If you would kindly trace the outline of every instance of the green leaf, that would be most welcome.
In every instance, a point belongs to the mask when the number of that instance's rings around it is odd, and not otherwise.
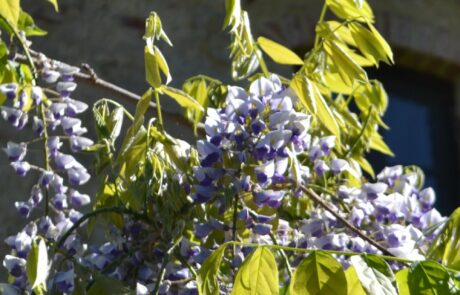
[[[221,262],[225,251],[226,246],[223,245],[218,248],[206,259],[198,272],[197,276],[197,280],[198,290],[200,295],[219,295],[218,274],[219,276]]]
[[[27,36],[42,36],[47,34],[47,32],[38,27],[34,22],[33,18],[28,14],[25,12],[21,10],[20,13],[18,21],[18,29],[24,31]]]
[[[193,109],[204,112],[204,110],[202,106],[196,100],[186,93],[178,89],[163,85],[160,90],[163,93],[174,99],[176,102],[184,108],[188,108]]]
[[[239,24],[241,13],[241,7],[240,0],[227,0],[225,1],[226,11],[226,15],[224,21],[223,28],[230,26],[233,27],[230,29],[232,29]]]
[[[372,167],[372,166],[363,156],[359,155],[353,155],[352,158],[354,160],[359,164],[362,169],[366,172],[373,178],[375,177],[375,173]]]
[[[381,135],[376,132],[374,132],[370,140],[370,148],[380,152],[387,155],[394,157],[394,154],[388,146],[384,141]]]
[[[397,282],[399,293],[401,295],[410,295],[411,293],[409,287],[408,278],[409,274],[409,270],[408,268],[404,268],[396,273],[395,276]]]
[[[297,73],[291,81],[290,86],[292,88],[302,104],[311,114],[315,114],[317,111],[316,101],[314,98],[314,92],[312,84],[303,74]]]
[[[34,241],[30,250],[27,256],[27,277],[32,289],[46,289],[46,280],[48,276],[49,267],[48,264],[48,256],[46,244],[44,240],[40,239],[37,244],[37,240]]]
[[[330,58],[333,62],[338,72],[342,79],[345,84],[352,87],[356,80],[362,82],[368,82],[367,74],[366,73],[361,66],[359,66],[357,62],[353,60],[351,56],[337,43],[333,41],[327,41],[324,43],[324,47]]]
[[[366,293],[362,286],[362,285],[358,277],[355,269],[353,266],[349,266],[349,267],[345,273],[347,282],[347,294],[352,295],[366,295]]]
[[[145,60],[146,79],[147,81],[151,86],[155,88],[159,88],[162,84],[160,72],[160,67],[158,63],[158,61],[156,57],[154,48],[150,48],[149,46],[145,46],[144,54]]]
[[[348,23],[348,26],[355,41],[357,46],[365,57],[374,62],[374,64],[378,66],[378,61],[383,61],[389,64],[394,63],[393,58],[393,54],[389,45],[378,32],[370,23],[369,26],[372,26],[373,30],[369,30],[360,24],[356,22]]]
[[[345,19],[352,19],[357,18],[357,20],[362,22],[369,21],[373,21],[374,17],[373,13],[368,3],[364,0],[326,0],[326,3],[333,12],[336,15],[340,18]]]
[[[310,255],[301,262],[297,268],[291,280],[289,294],[292,295],[327,294],[347,295],[347,282],[344,270],[342,268],[341,264],[329,254],[319,251],[313,251]]]
[[[436,295],[440,294],[451,294],[449,287],[449,275],[443,266],[433,261],[422,261],[411,265],[408,277],[409,287],[411,293],[419,295],[428,294]]]
[[[460,270],[460,208],[457,208],[451,215],[443,228],[440,232],[436,237],[434,241],[429,250],[428,257],[435,260],[440,260],[442,264],[446,265],[448,267],[458,270]]]
[[[267,38],[263,37],[258,37],[257,42],[265,53],[270,56],[274,62],[281,64],[290,65],[303,65],[304,63],[302,59],[295,53],[289,49],[282,45]]]
[[[272,253],[267,247],[259,247],[249,255],[241,266],[236,276],[232,292],[231,295],[275,295],[279,294],[278,270],[274,255]]]
[[[20,10],[20,0],[1,0],[0,3],[0,16],[1,16],[8,21],[11,26],[15,29],[17,29],[17,25],[19,18]]]
[[[382,295],[396,295],[398,294],[394,275],[387,263],[382,259],[376,256],[370,255],[363,255],[359,256],[357,255],[350,258],[352,264],[355,268],[358,277],[361,282],[363,287],[369,294]]]
[[[120,295],[133,295],[137,293],[130,289],[119,280],[113,279],[103,275],[97,275],[94,279],[94,285],[93,283],[87,292],[87,295],[99,295],[103,294]]]
[[[59,10],[58,4],[58,0],[46,0],[52,4],[56,12],[60,11]]]

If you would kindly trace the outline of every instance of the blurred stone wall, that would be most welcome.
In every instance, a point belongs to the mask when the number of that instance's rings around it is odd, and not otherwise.
[[[224,14],[224,0],[218,0],[64,0],[60,1],[60,13],[56,13],[44,0],[22,0],[22,7],[34,17],[38,25],[49,32],[47,37],[33,39],[33,48],[59,60],[78,65],[84,62],[90,64],[99,76],[134,92],[141,94],[147,87],[144,77],[143,43],[144,21],[150,11],[158,12],[174,47],[160,46],[171,68],[174,86],[179,87],[187,77],[203,73],[231,83],[228,55],[229,36],[221,30]],[[433,1],[427,0],[369,0],[375,11],[378,27],[394,48],[407,50],[442,61],[427,67],[440,67],[447,68],[449,79],[458,79],[460,60],[460,2],[456,0]],[[314,0],[242,0],[244,8],[249,11],[254,36],[266,36],[302,52],[306,51],[312,43],[314,29],[323,1]],[[29,191],[37,176],[32,174],[25,179],[17,178],[9,167],[5,154],[0,153],[0,241],[20,228],[25,222],[17,217],[13,200],[24,200],[28,198]],[[88,85],[81,84],[75,96],[91,103],[102,97],[117,99],[133,108],[135,104]],[[9,139],[17,139],[17,133],[2,122],[0,132],[0,145],[4,147]],[[174,127],[169,130],[174,136],[191,139],[190,130]],[[293,69],[270,64],[270,69],[288,75]],[[176,105],[166,98],[162,103],[167,110],[179,111]],[[31,148],[31,153],[38,162],[42,161],[40,150]],[[6,247],[0,242],[0,253],[5,253]],[[91,192],[95,189],[87,184],[86,189]],[[31,135],[24,134],[24,139]],[[460,118],[460,106],[458,112]]]

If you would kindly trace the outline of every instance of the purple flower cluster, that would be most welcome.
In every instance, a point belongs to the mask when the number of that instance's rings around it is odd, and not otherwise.
[[[29,218],[32,212],[42,204],[43,200],[47,199],[45,216],[30,222],[21,232],[6,239],[6,243],[12,248],[12,254],[6,256],[3,262],[9,273],[15,278],[13,283],[15,287],[25,290],[30,289],[25,272],[25,260],[35,237],[39,235],[51,241],[56,241],[83,216],[77,209],[90,203],[90,197],[86,194],[79,192],[76,187],[88,183],[90,175],[85,167],[71,155],[63,151],[63,141],[67,141],[71,152],[76,153],[94,144],[89,138],[81,136],[88,131],[82,126],[82,122],[76,117],[88,108],[87,104],[70,97],[76,87],[73,76],[80,69],[60,63],[50,62],[46,57],[40,56],[43,67],[41,73],[42,80],[47,84],[46,88],[52,97],[47,97],[43,88],[36,86],[20,86],[13,83],[0,85],[0,93],[7,97],[6,105],[0,106],[2,117],[16,128],[21,129],[27,125],[29,117],[33,115],[31,126],[38,138],[27,142],[16,143],[9,142],[4,150],[8,157],[15,172],[20,176],[24,176],[31,170],[36,170],[39,174],[37,183],[33,186],[28,200],[16,202],[15,205],[20,215]],[[47,154],[46,165],[42,166],[30,164],[26,159],[29,144],[44,143]],[[67,255],[79,257],[83,254],[86,247],[76,234],[72,234],[65,242],[62,249]],[[57,273],[53,280],[60,292],[69,293],[73,290],[73,275],[66,273],[72,270],[70,265],[69,270]]]
[[[348,178],[359,179],[363,176],[356,162],[338,158],[333,151],[335,140],[334,136],[317,137],[318,131],[311,126],[310,117],[296,110],[296,98],[292,91],[283,87],[279,79],[273,75],[269,78],[260,78],[251,84],[248,91],[238,87],[229,87],[225,106],[221,109],[208,109],[205,125],[207,139],[196,142],[201,164],[193,169],[196,183],[192,188],[192,197],[195,203],[207,205],[205,217],[195,222],[194,229],[195,237],[212,246],[212,241],[222,243],[229,240],[242,238],[233,234],[250,228],[250,234],[245,237],[245,241],[257,243],[273,243],[273,236],[279,244],[302,248],[379,253],[377,249],[355,234],[333,215],[322,207],[314,204],[309,207],[301,221],[288,221],[281,218],[278,210],[289,208],[303,193],[295,189],[299,185],[320,187],[321,198],[345,219],[398,257],[417,260],[423,259],[428,245],[436,232],[429,230],[445,220],[433,206],[435,199],[434,191],[430,188],[422,189],[416,186],[419,180],[416,173],[403,170],[402,166],[386,168],[378,175],[376,183],[365,183],[360,188],[338,184],[347,182]],[[235,256],[233,265],[238,267],[246,254],[243,246]],[[237,218],[236,222],[225,213],[232,209]],[[195,255],[207,252],[202,248]],[[343,257],[344,264],[348,263],[347,257]],[[224,232],[220,236],[214,232]]]
[[[376,241],[394,255],[398,257],[413,260],[425,260],[424,255],[445,218],[433,206],[435,199],[435,194],[432,188],[426,188],[422,189],[418,187],[419,176],[414,172],[404,170],[402,166],[386,167],[377,177],[377,183],[366,183],[357,188],[340,185],[335,193],[339,197],[340,202],[333,200],[329,194],[321,195],[337,211],[342,211],[341,215],[366,235]],[[298,238],[295,246],[303,248],[361,252],[382,254],[378,249],[354,234],[330,213],[321,208],[315,208],[311,213],[310,218],[303,220],[298,233]],[[342,256],[345,266],[348,262],[346,258]],[[340,208],[347,207],[347,212]],[[399,267],[394,263],[393,267]]]

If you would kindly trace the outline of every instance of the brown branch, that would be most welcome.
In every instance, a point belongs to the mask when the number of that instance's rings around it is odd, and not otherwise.
[[[89,73],[79,72],[73,75],[77,81],[84,82],[88,84],[93,85],[108,91],[121,98],[130,101],[139,101],[141,98],[141,96],[128,90],[121,87],[103,79],[99,78],[98,76],[92,68],[92,67],[87,64],[82,64],[80,69]],[[166,110],[162,110],[164,117],[176,123],[180,126],[189,129],[193,129],[192,123],[185,118],[179,113]],[[41,62],[37,59],[40,53],[30,50],[34,64],[39,65]],[[27,62],[26,56],[19,54],[17,54],[15,59],[21,62]],[[201,122],[198,126],[199,133],[204,135],[204,126]],[[151,102],[150,107],[155,109],[157,105],[153,102]],[[62,62],[48,58],[46,58],[52,62],[62,63]]]
[[[304,186],[300,186],[300,189],[311,199],[322,207],[328,211],[335,217],[339,220],[347,227],[356,234],[364,240],[375,247],[379,250],[384,254],[390,256],[395,256],[391,253],[384,247],[374,240],[363,233],[357,228],[347,220],[341,216],[329,205],[322,200],[320,196],[319,196],[310,188]]]

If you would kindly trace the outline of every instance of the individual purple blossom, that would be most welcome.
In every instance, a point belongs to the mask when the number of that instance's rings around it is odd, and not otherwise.
[[[3,261],[3,265],[7,270],[13,277],[20,277],[23,273],[25,271],[26,261],[25,259],[16,257],[11,255],[6,255]]]
[[[16,127],[20,126],[21,122],[21,118],[22,118],[24,114],[20,109],[2,106],[0,107],[1,111],[1,114],[4,120],[8,121],[12,126]]]
[[[19,214],[23,217],[28,218],[30,213],[32,209],[31,205],[27,202],[15,202],[15,206],[18,211]]]
[[[380,182],[376,182],[378,183],[367,183],[363,185],[362,189],[363,191],[366,195],[369,200],[374,200],[379,197],[379,196],[385,192],[388,186],[387,184]]]
[[[42,72],[42,77],[45,82],[51,84],[56,82],[59,78],[61,76],[59,72],[54,70],[46,69],[46,70]]]
[[[82,194],[75,190],[71,190],[70,195],[70,201],[73,207],[81,207],[86,205],[90,203],[91,200],[89,196],[85,194]]]
[[[86,103],[72,99],[68,98],[69,99],[66,99],[67,106],[66,111],[66,115],[72,117],[76,116],[76,115],[84,112],[88,107],[88,106]]]
[[[69,294],[72,293],[75,287],[75,274],[73,269],[70,270],[65,272],[57,272],[54,278],[54,284],[55,284],[58,291],[60,292]]]
[[[67,97],[76,89],[77,85],[76,83],[72,82],[58,82],[56,86],[57,91],[64,97]]]
[[[33,101],[35,106],[38,106],[41,102],[43,98],[43,92],[42,88],[41,88],[37,86],[33,86],[31,89],[31,98]]]
[[[253,193],[254,199],[255,204],[262,208],[263,204],[273,208],[278,208],[281,204],[282,199],[286,192],[282,191],[267,190],[265,191],[255,192]]]
[[[18,89],[18,84],[14,83],[8,83],[4,84],[1,84],[0,87],[0,93],[1,93],[6,96],[6,97],[8,100],[12,100],[16,97],[16,93]]]
[[[54,102],[50,107],[51,114],[52,114],[54,118],[52,119],[60,119],[65,116],[67,105],[66,103],[60,102]],[[54,120],[49,120],[52,121]]]
[[[68,170],[79,165],[76,163],[78,163],[73,156],[61,153],[57,153],[57,154],[54,159],[55,161],[56,167],[60,170]]]
[[[272,225],[268,224],[255,224],[253,228],[254,233],[261,235],[265,235],[269,234],[272,228]]]
[[[63,210],[67,208],[68,206],[67,200],[67,196],[64,194],[58,194],[60,193],[56,194],[52,200],[52,203],[54,207],[58,210]]]
[[[23,90],[19,92],[17,99],[15,102],[13,106],[19,109],[23,109],[27,104],[29,100],[29,99],[28,95],[26,91]]]
[[[27,145],[24,143],[19,143],[19,144],[9,141],[6,148],[3,148],[3,149],[7,155],[9,160],[14,162],[17,161],[22,161],[26,155],[27,151]]]
[[[35,116],[33,118],[32,129],[38,136],[42,136],[44,131],[44,125],[42,120]]]
[[[59,136],[52,136],[48,138],[47,144],[49,152],[51,156],[55,157],[57,156],[62,145],[62,143]]]
[[[10,164],[13,168],[15,170],[16,174],[22,177],[24,176],[30,171],[31,167],[29,163],[25,161],[16,161],[18,162],[13,162]]]
[[[347,161],[342,159],[333,159],[331,162],[331,170],[332,170],[334,174],[340,174],[340,173],[349,169],[349,165]]]
[[[43,194],[41,189],[38,185],[34,185],[32,188],[30,198],[28,202],[31,206],[36,207],[43,199]]]
[[[61,125],[64,131],[68,136],[77,135],[81,135],[87,132],[87,128],[81,127],[81,121],[80,119],[64,116],[61,120]]]
[[[327,165],[325,161],[321,160],[317,160],[314,165],[314,169],[318,176],[321,177],[327,172],[330,170],[329,166]]]
[[[88,182],[91,177],[91,176],[84,167],[75,167],[73,168],[72,168],[67,171],[69,182],[71,185],[76,186],[82,185]]]
[[[78,152],[83,150],[93,145],[94,143],[93,141],[88,138],[79,136],[71,136],[70,139],[70,147],[72,152]]]

